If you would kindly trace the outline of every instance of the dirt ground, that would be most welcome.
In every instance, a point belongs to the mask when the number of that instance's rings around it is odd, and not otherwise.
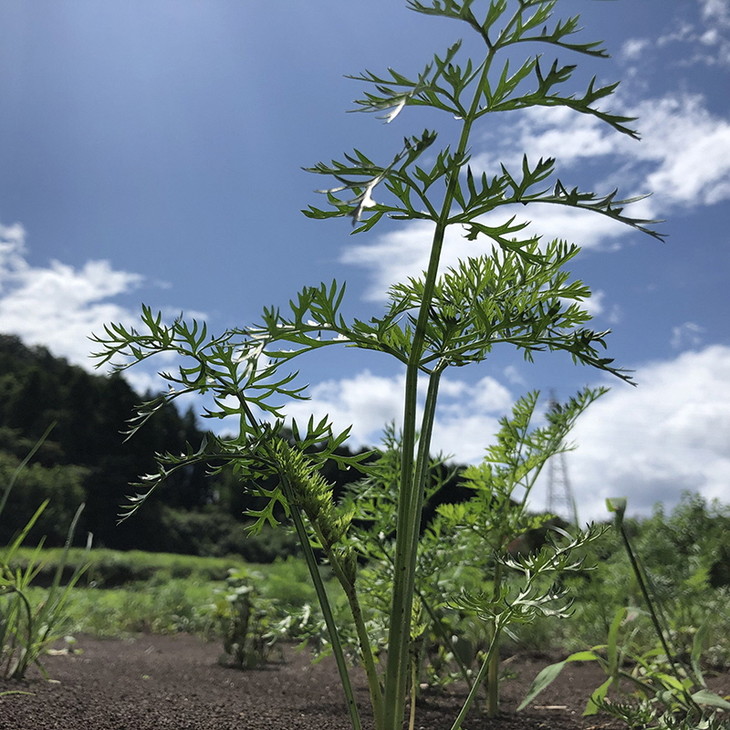
[[[108,640],[77,636],[80,654],[47,656],[44,663],[53,681],[43,680],[34,669],[23,683],[0,681],[0,691],[21,690],[30,693],[0,695],[0,730],[310,730],[350,730],[334,663],[329,659],[311,665],[308,654],[286,647],[284,659],[259,670],[243,672],[219,665],[220,645],[186,635],[170,636],[144,636],[131,640]],[[610,730],[622,727],[608,718],[581,718],[586,695],[600,683],[602,675],[592,665],[570,665],[556,682],[535,701],[537,705],[517,714],[514,710],[537,672],[547,661],[522,655],[509,663],[510,678],[503,683],[502,716],[490,722],[479,710],[472,712],[464,727],[468,730]],[[442,691],[425,691],[421,697],[416,727],[420,730],[449,730],[464,695],[457,687]],[[361,674],[354,673],[360,706],[367,706],[366,686]],[[363,713],[363,728],[371,728],[370,718]]]

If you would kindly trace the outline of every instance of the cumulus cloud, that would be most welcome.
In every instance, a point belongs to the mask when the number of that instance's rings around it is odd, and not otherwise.
[[[637,158],[657,165],[646,176],[646,188],[653,191],[661,204],[677,203],[690,207],[709,205],[730,199],[730,122],[712,114],[704,107],[704,99],[699,95],[682,94],[677,96],[642,102],[635,111],[641,120],[641,128],[644,132],[643,142],[636,150]]]
[[[533,161],[541,157],[555,157],[563,168],[586,160],[610,156],[614,158],[613,164],[620,169],[622,192],[631,195],[653,192],[653,200],[643,202],[644,208],[633,206],[634,216],[655,215],[654,207],[664,210],[676,202],[689,207],[711,204],[730,199],[730,122],[709,112],[701,95],[682,93],[642,101],[626,108],[626,115],[639,118],[635,124],[642,136],[641,143],[614,132],[593,116],[576,114],[564,108],[528,110],[509,131],[508,143],[501,158],[516,167],[524,153]],[[484,169],[494,168],[498,157],[490,153],[477,156],[474,164]],[[595,245],[595,238],[586,244]],[[603,237],[603,230],[596,235]]]
[[[311,400],[292,402],[284,409],[288,416],[304,424],[312,415],[317,419],[328,415],[338,431],[352,425],[352,442],[358,446],[378,444],[384,425],[391,422],[402,423],[404,375],[380,376],[365,370],[351,377],[325,381],[309,389]],[[479,461],[497,427],[497,419],[509,410],[514,398],[511,392],[494,378],[485,377],[473,384],[463,380],[445,377],[442,381],[440,392],[441,406],[434,430],[434,449],[464,462]]]
[[[582,519],[606,519],[605,498],[627,496],[631,513],[647,514],[657,501],[670,507],[677,503],[683,491],[697,491],[706,498],[727,501],[730,482],[730,348],[717,345],[698,351],[688,351],[671,360],[646,364],[635,369],[639,388],[617,387],[588,409],[578,423],[571,438],[579,447],[567,457],[569,473]]]
[[[114,270],[108,261],[89,261],[77,269],[57,261],[51,261],[47,267],[32,266],[28,263],[25,243],[26,233],[21,224],[9,226],[0,225],[0,332],[19,336],[26,344],[46,346],[53,354],[90,369],[92,365],[89,356],[92,346],[88,339],[92,331],[100,331],[105,323],[114,321],[131,324],[135,319],[128,310],[109,300],[140,285],[142,278],[139,274]]]
[[[730,347],[715,345],[699,351],[687,351],[670,360],[635,367],[639,387],[617,386],[584,413],[569,439],[577,448],[568,454],[565,463],[582,520],[606,520],[605,498],[627,495],[631,514],[649,514],[654,504],[662,501],[670,510],[679,500],[683,491],[696,491],[708,499],[727,500],[730,481]],[[300,421],[328,414],[339,429],[352,424],[355,445],[376,445],[384,423],[401,421],[403,376],[379,376],[366,370],[352,377],[327,381],[311,388],[312,401],[293,403],[285,410]],[[478,463],[498,428],[498,419],[509,411],[517,395],[492,377],[486,377],[473,384],[457,378],[445,378],[433,436],[433,450],[451,456],[456,463]],[[545,509],[546,474],[532,498],[533,509]]]
[[[351,436],[354,442],[359,445],[373,444],[384,425],[390,422],[399,422],[402,417],[402,396],[403,380],[401,376],[392,377],[378,376],[366,370],[351,377],[320,382],[309,389],[310,401],[292,401],[284,408],[287,416],[305,424],[312,414],[316,420],[328,415],[335,427],[339,430],[352,426]]]

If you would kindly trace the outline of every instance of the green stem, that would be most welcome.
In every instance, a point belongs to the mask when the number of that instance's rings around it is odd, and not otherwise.
[[[376,728],[381,725],[383,714],[383,701],[382,690],[378,676],[369,636],[364,620],[357,592],[353,583],[347,576],[338,558],[331,550],[327,550],[327,556],[334,573],[345,593],[357,633],[361,659],[366,673]]]
[[[441,255],[458,179],[460,168],[455,164],[449,175],[439,218],[436,223],[420,307],[406,370],[399,495],[397,513],[393,595],[389,620],[388,651],[385,681],[385,711],[382,730],[400,730],[403,721],[408,681],[411,612],[414,594],[416,558],[423,494],[438,387],[438,371],[434,371],[430,383],[418,453],[418,462],[414,460],[417,415],[418,381],[430,316],[430,309],[436,286]],[[464,119],[459,142],[453,160],[461,160],[465,155],[472,126],[477,114],[483,86],[486,82],[492,54],[491,50],[484,64],[468,115]]]
[[[497,622],[495,625],[495,629],[488,648],[487,654],[473,683],[466,700],[452,726],[450,730],[459,730],[478,694],[479,689],[490,666],[492,661],[492,656],[496,655],[501,629]]]
[[[444,647],[449,647],[451,643],[450,638],[444,627],[444,623],[418,586],[415,586],[414,591],[415,595],[419,598],[421,604],[428,614],[432,622],[434,629],[443,643]],[[454,652],[454,659],[465,682],[468,683],[470,679],[468,669],[461,658]],[[377,541],[378,546],[387,560],[393,565],[393,559],[381,541]]]
[[[291,507],[291,515],[295,528],[313,583],[329,634],[336,663],[346,701],[348,711],[353,730],[361,730],[362,727],[345,657],[329,599],[319,571],[319,565],[310,543],[302,515],[296,507],[291,487],[286,474],[280,474],[285,495]]]
[[[418,659],[417,652],[413,650],[411,658],[411,683],[410,698],[409,717],[408,730],[415,730],[416,706],[417,701],[418,679]]]
[[[298,539],[302,549],[329,635],[353,730],[362,730],[361,722],[339,634],[327,592],[320,574],[318,561],[311,546],[302,514],[298,507],[289,476],[282,468],[270,443],[263,440],[262,444],[269,456],[278,466],[279,476],[284,494],[290,509],[292,519]],[[260,434],[260,427],[245,399],[239,394],[238,398],[241,406],[242,432],[245,419]]]
[[[677,667],[675,656],[669,646],[652,598],[645,581],[643,571],[633,550],[622,520],[618,523],[619,529],[630,563],[651,618],[653,626],[661,644],[673,673],[678,682],[682,683],[682,677]],[[697,704],[692,698],[690,692],[685,688],[683,694],[689,705],[697,709]]]
[[[0,516],[3,512],[10,493],[18,477],[22,471],[45,442],[51,432],[58,423],[53,421],[16,468],[0,500]]]
[[[445,628],[442,620],[420,590],[416,586],[416,594],[420,600],[422,605],[428,614],[432,622],[434,630],[438,635],[444,647],[447,648],[451,646],[451,640]],[[457,665],[463,679],[467,684],[470,680],[469,671],[464,662],[459,656],[457,652],[452,652],[453,658]]]
[[[418,368],[409,366],[406,381],[406,415],[404,422],[401,464],[401,485],[398,503],[397,527],[394,566],[394,580],[393,599],[390,617],[386,672],[384,730],[397,730],[402,725],[408,681],[411,611],[415,588],[415,572],[425,478],[427,472],[428,454],[440,374],[432,374],[423,422],[424,427],[420,436],[418,461],[414,464],[414,452],[416,436],[416,405]]]
[[[487,713],[488,717],[493,718],[497,715],[499,708],[499,632],[498,623],[499,619],[495,616],[491,623],[492,637],[492,641],[490,645],[490,654],[487,681]],[[501,592],[502,576],[502,566],[500,562],[496,562],[494,577],[493,600],[496,601]],[[491,650],[493,645],[494,651]]]

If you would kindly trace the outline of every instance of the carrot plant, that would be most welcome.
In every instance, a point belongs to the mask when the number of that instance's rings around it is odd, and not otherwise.
[[[206,325],[180,318],[171,322],[144,306],[139,327],[110,324],[95,338],[100,363],[111,362],[121,369],[163,352],[178,355],[182,363],[162,375],[169,389],[141,406],[130,424],[132,434],[161,407],[186,394],[206,394],[212,400],[205,417],[236,419],[234,435],[212,435],[186,453],[160,455],[157,472],[143,478],[125,513],[130,516],[169,474],[200,461],[235,470],[244,488],[255,489],[269,501],[254,514],[254,530],[287,516],[298,536],[324,613],[354,729],[361,726],[335,619],[319,573],[315,549],[324,554],[345,594],[368,682],[377,730],[401,728],[412,674],[411,649],[414,636],[420,528],[440,386],[447,369],[485,363],[495,345],[510,345],[530,360],[537,351],[563,352],[579,363],[629,380],[604,353],[607,333],[588,328],[590,316],[583,304],[591,291],[566,270],[580,248],[563,240],[543,241],[527,233],[510,206],[556,205],[604,216],[659,238],[650,221],[628,216],[625,206],[637,199],[620,199],[616,190],[603,195],[580,190],[554,177],[555,159],[523,160],[514,168],[481,169],[470,157],[474,138],[494,114],[555,106],[596,118],[620,134],[637,137],[629,119],[601,107],[618,84],[600,85],[594,79],[576,93],[575,65],[545,61],[544,52],[607,57],[600,43],[577,41],[578,17],[556,18],[557,0],[406,0],[414,12],[459,22],[482,49],[472,58],[459,42],[438,53],[414,76],[391,70],[354,77],[368,87],[357,105],[362,111],[380,113],[389,122],[426,108],[430,118],[440,113],[452,140],[438,148],[439,133],[429,129],[405,137],[403,144],[382,162],[357,149],[338,160],[313,166],[311,172],[332,179],[324,207],[310,206],[304,213],[314,219],[345,218],[362,235],[384,219],[425,223],[431,231],[427,269],[391,286],[384,310],[365,320],[348,320],[341,311],[346,288],[339,282],[303,287],[285,307],[265,307],[260,322],[210,337]],[[307,397],[296,380],[295,361],[326,348],[341,346],[378,352],[398,362],[405,374],[392,541],[392,582],[385,612],[387,658],[382,668],[377,662],[357,585],[359,548],[352,531],[353,510],[335,502],[332,489],[318,470],[328,459],[369,472],[362,456],[342,457],[335,450],[348,439],[348,431],[335,432],[328,418],[291,425],[293,439],[282,437],[286,400]],[[556,547],[521,568],[525,583],[517,595],[472,595],[464,599],[480,616],[495,616],[495,638],[513,621],[526,621],[551,605],[560,597],[538,590],[537,574],[571,566],[565,548]],[[474,244],[474,255],[445,270],[442,264],[447,230],[455,228]],[[517,51],[533,46],[535,54],[516,61]],[[578,535],[571,543],[574,548],[595,535]]]
[[[530,515],[526,509],[530,493],[548,459],[570,447],[565,439],[577,418],[605,389],[587,389],[547,414],[547,422],[536,427],[537,391],[517,400],[509,416],[502,417],[498,431],[482,462],[463,471],[459,484],[470,496],[457,503],[441,502],[419,536],[415,585],[417,619],[411,631],[411,698],[415,698],[427,667],[427,654],[444,663],[455,662],[459,677],[472,684],[474,677],[487,678],[487,712],[491,717],[497,715],[499,698],[499,649],[501,633],[512,630],[499,622],[497,612],[485,619],[483,611],[474,611],[471,600],[463,607],[455,597],[491,586],[490,602],[495,604],[515,590],[513,577],[523,571],[507,567],[520,551],[515,536],[547,526],[552,515]],[[383,452],[368,477],[351,485],[341,505],[355,517],[349,538],[357,542],[359,554],[366,559],[367,568],[359,572],[358,583],[371,627],[371,639],[381,652],[387,650],[387,632],[383,615],[393,591],[394,545],[392,533],[396,520],[399,491],[400,442],[391,428],[387,429]],[[439,491],[455,476],[435,457],[424,490],[426,502],[439,502]],[[453,640],[463,634],[462,616],[474,618],[482,641]],[[484,651],[493,643],[488,665],[481,669]],[[554,528],[554,537],[562,533]]]

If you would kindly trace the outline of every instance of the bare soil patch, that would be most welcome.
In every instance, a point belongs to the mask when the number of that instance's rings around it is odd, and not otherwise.
[[[187,635],[145,636],[130,640],[107,640],[78,636],[79,654],[47,656],[44,663],[53,681],[45,681],[35,671],[22,683],[0,682],[0,691],[19,690],[31,693],[0,696],[0,730],[164,730],[350,730],[334,663],[329,658],[312,665],[308,654],[285,646],[283,660],[261,669],[243,672],[219,665],[220,645]],[[513,677],[504,682],[502,716],[490,721],[478,710],[472,713],[465,726],[469,730],[613,730],[622,726],[607,718],[581,718],[586,697],[603,678],[594,666],[574,664],[538,699],[537,706],[516,714],[516,707],[537,672],[549,661],[525,654],[512,659],[508,666]],[[465,695],[459,686],[444,690],[423,692],[420,703],[417,727],[423,730],[448,730]],[[355,671],[355,681],[362,708],[368,704],[364,677]],[[364,728],[371,728],[369,716],[364,716]]]

